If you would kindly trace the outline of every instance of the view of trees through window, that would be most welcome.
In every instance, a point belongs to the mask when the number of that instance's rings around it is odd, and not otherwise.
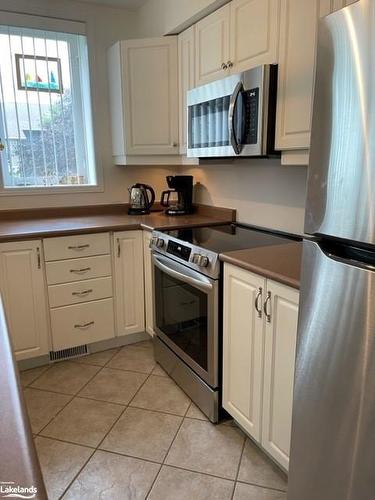
[[[4,149],[0,155],[4,188],[45,187],[75,185],[96,185],[96,180],[92,133],[86,39],[82,36],[0,26],[0,52],[2,56],[0,71],[0,136]]]

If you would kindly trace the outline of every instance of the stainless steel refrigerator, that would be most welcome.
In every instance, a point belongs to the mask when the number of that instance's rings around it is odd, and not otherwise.
[[[322,19],[319,26],[317,64],[305,227],[305,233],[318,237],[318,241],[305,240],[303,251],[303,268],[295,382],[288,500],[375,500],[375,0],[361,0],[356,3]]]

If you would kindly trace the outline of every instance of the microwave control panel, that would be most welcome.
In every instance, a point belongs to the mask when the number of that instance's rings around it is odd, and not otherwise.
[[[257,144],[258,140],[258,130],[259,108],[259,88],[255,88],[253,89],[244,91],[242,94],[243,99],[245,108],[246,119],[245,121],[244,140],[244,144]]]

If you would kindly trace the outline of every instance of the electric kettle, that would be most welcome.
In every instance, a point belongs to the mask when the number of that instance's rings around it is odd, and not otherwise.
[[[138,183],[128,188],[130,199],[130,206],[128,210],[128,215],[142,215],[150,213],[150,209],[153,204],[155,200],[155,193],[152,187],[142,183]]]

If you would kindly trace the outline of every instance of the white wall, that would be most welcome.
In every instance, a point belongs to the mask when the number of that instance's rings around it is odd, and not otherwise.
[[[303,228],[305,197],[306,167],[289,167],[281,166],[278,160],[265,160],[252,159],[248,160],[237,160],[231,164],[207,165],[186,169],[184,173],[193,175],[195,179],[195,191],[194,196],[196,202],[237,209],[237,221],[245,223],[302,234]]]
[[[165,187],[165,177],[169,170],[164,168],[120,167],[114,166],[112,162],[109,113],[108,106],[106,59],[106,49],[117,40],[136,37],[136,13],[120,9],[104,7],[86,3],[68,0],[0,0],[0,25],[1,23],[1,10],[82,21],[86,21],[89,45],[91,77],[93,82],[93,115],[97,132],[97,142],[96,146],[104,174],[104,191],[97,193],[85,193],[44,195],[0,196],[0,209],[24,208],[33,207],[96,204],[128,201],[127,187],[133,183],[145,181],[154,185],[159,190]]]
[[[230,0],[149,0],[138,10],[138,33],[140,37],[147,36],[145,37],[158,36],[173,33],[178,33],[206,15]]]

